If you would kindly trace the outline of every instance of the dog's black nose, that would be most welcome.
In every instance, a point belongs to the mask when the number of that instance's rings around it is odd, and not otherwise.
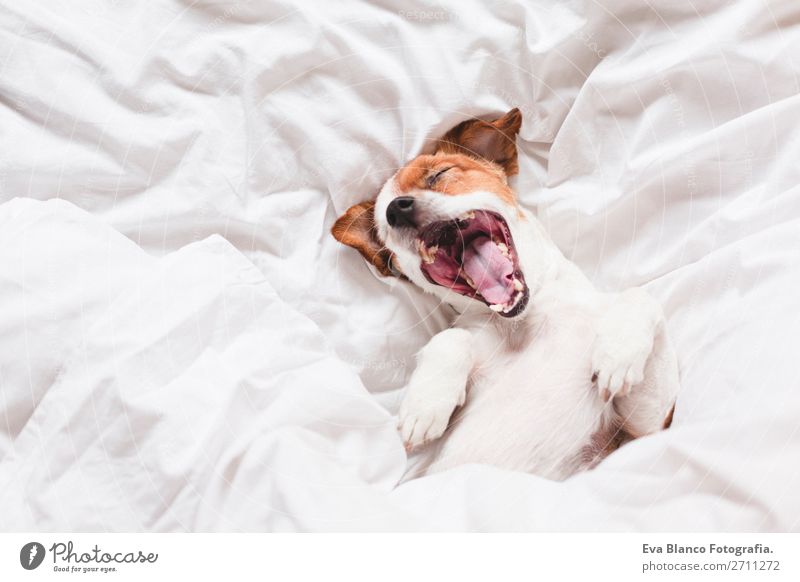
[[[416,227],[414,203],[414,197],[403,196],[394,199],[387,207],[386,216],[388,222],[391,227],[396,227],[409,226]]]

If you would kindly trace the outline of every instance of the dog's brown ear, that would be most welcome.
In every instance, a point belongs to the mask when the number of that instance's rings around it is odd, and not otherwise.
[[[348,209],[333,225],[331,232],[335,239],[342,243],[355,249],[384,276],[390,276],[394,275],[391,259],[392,254],[386,249],[377,236],[374,214],[375,200],[370,200],[355,205]]]
[[[516,138],[522,123],[522,116],[518,108],[514,108],[503,116],[493,121],[485,121],[477,119],[472,119],[462,122],[451,129],[437,142],[436,153],[459,153],[488,160],[502,167],[508,176],[518,173]]]

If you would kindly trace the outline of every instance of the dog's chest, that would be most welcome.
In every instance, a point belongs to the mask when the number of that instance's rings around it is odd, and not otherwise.
[[[481,362],[471,377],[466,405],[455,414],[438,459],[440,467],[467,462],[487,462],[509,468],[529,471],[554,478],[562,478],[572,470],[570,464],[597,428],[603,413],[602,404],[591,382],[591,357],[595,334],[592,316],[579,310],[566,310],[550,313],[547,318],[526,329],[517,330],[523,337],[504,336],[488,326],[477,334],[475,347],[480,353]]]
[[[590,360],[595,337],[595,328],[592,316],[577,310],[571,311],[566,309],[551,314],[527,327],[504,333],[488,326],[478,334],[476,343],[480,360],[472,379],[472,385],[476,392],[491,389],[528,394],[535,392],[543,394],[576,383],[585,384],[590,378]]]

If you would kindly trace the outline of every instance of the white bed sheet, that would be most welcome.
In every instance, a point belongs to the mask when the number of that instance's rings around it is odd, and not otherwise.
[[[354,529],[541,530],[800,530],[800,370],[794,361],[800,312],[800,238],[800,4],[786,1],[606,2],[404,3],[351,1],[296,4],[288,2],[32,3],[0,2],[0,257],[0,530],[350,530]],[[645,284],[664,304],[681,363],[682,388],[672,430],[624,446],[596,469],[560,484],[480,465],[396,485],[407,463],[393,419],[416,350],[448,321],[432,301],[401,283],[379,280],[355,253],[334,243],[327,230],[343,208],[369,197],[398,166],[448,127],[470,115],[498,113],[515,106],[524,112],[517,185],[523,203],[535,210],[561,248],[603,289]]]

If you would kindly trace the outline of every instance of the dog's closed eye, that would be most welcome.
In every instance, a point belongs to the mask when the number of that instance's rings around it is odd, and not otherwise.
[[[449,166],[435,172],[427,177],[426,184],[429,189],[433,188],[441,176],[450,170],[454,168],[454,166]]]

